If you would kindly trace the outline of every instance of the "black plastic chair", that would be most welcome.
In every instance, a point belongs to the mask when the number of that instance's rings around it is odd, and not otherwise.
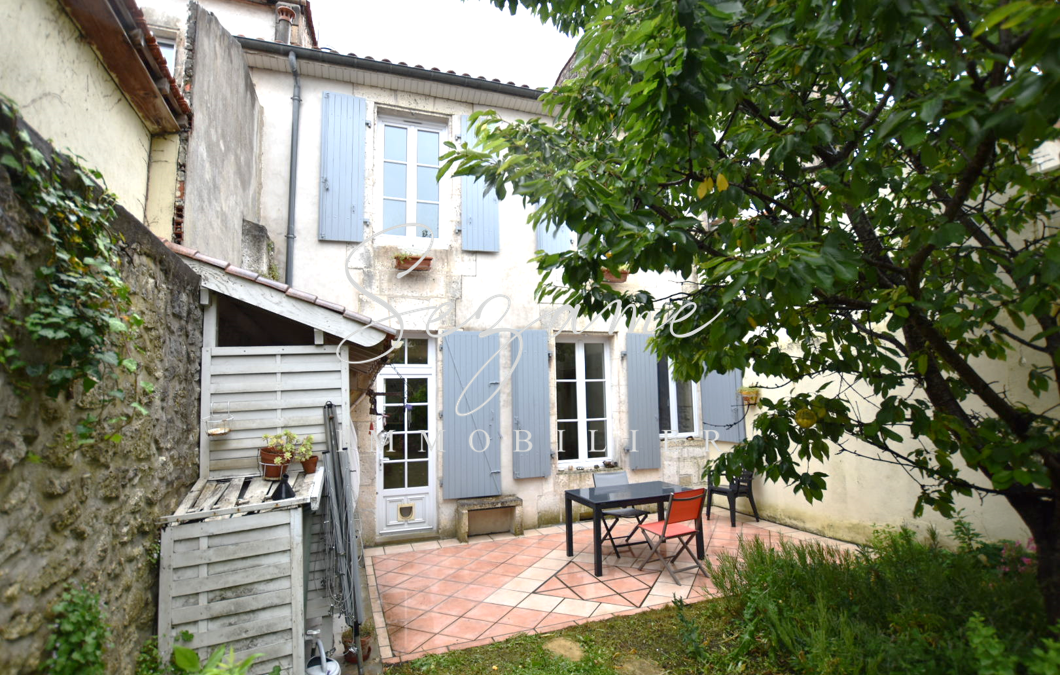
[[[728,500],[731,526],[736,527],[736,517],[735,500],[739,497],[748,497],[756,522],[760,521],[752,490],[753,472],[745,471],[737,478],[731,481],[728,486],[715,486],[709,474],[706,504],[706,514],[709,521],[713,494],[725,495]]]
[[[647,543],[639,540],[633,541],[632,537],[637,531],[637,526],[627,535],[622,543],[617,543],[612,532],[622,518],[635,518],[639,527],[648,516],[650,512],[636,508],[617,508],[602,511],[603,521],[606,529],[601,538],[601,544],[605,541],[610,541],[615,552],[616,557],[621,558],[618,548]],[[628,485],[629,481],[625,471],[618,472],[594,473],[594,487],[606,487]]]

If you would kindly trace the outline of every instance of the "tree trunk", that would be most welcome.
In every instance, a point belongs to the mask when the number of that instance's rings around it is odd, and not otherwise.
[[[1058,532],[1060,501],[1057,497],[1058,476],[1052,476],[1054,487],[1050,498],[1031,493],[1029,489],[1023,486],[1015,486],[1005,491],[1005,496],[1032,533],[1037,550],[1038,571],[1037,576],[1039,588],[1043,598],[1049,623],[1053,625],[1060,621],[1060,532]]]

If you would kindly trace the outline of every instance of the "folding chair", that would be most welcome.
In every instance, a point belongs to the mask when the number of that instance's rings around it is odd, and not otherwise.
[[[621,558],[618,548],[642,544],[642,541],[630,541],[637,530],[636,525],[622,543],[617,543],[613,535],[613,530],[622,518],[636,518],[638,526],[648,517],[649,512],[641,509],[633,508],[617,508],[602,511],[603,521],[606,529],[601,538],[601,546],[606,541],[611,541],[616,557]],[[626,471],[619,472],[594,473],[594,487],[604,487],[629,485]]]
[[[643,569],[653,556],[658,556],[673,579],[675,584],[679,584],[676,573],[698,568],[704,575],[708,574],[704,565],[689,548],[689,544],[697,534],[695,523],[701,516],[706,490],[702,488],[672,494],[668,505],[666,520],[639,524],[638,529],[643,533],[651,551],[640,564],[638,569]],[[659,552],[664,542],[674,538],[682,544],[673,555],[667,558]],[[682,553],[688,551],[695,564],[684,568],[675,569],[672,565]]]

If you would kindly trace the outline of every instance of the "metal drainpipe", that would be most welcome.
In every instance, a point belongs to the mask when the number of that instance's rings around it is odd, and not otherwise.
[[[301,98],[300,93],[300,76],[295,52],[291,51],[288,56],[294,79],[294,86],[292,100],[293,109],[291,137],[291,149],[289,175],[289,193],[286,254],[285,265],[285,283],[290,286],[293,280],[293,259],[295,232],[295,215],[297,176],[297,162]]]

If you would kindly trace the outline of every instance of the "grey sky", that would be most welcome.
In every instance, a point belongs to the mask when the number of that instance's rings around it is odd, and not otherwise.
[[[507,10],[501,11],[485,0],[313,0],[312,9],[319,44],[342,52],[439,69],[536,87],[550,87],[573,51],[576,41],[563,35],[549,24],[545,26],[522,8],[514,17]]]

